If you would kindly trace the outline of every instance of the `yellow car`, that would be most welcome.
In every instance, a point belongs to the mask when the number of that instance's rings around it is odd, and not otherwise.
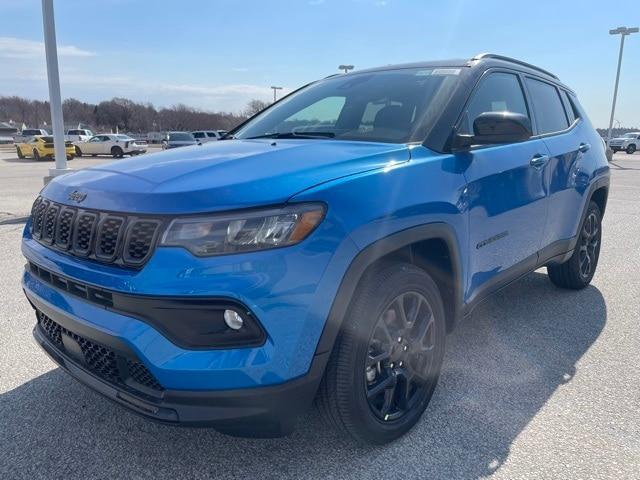
[[[18,157],[21,159],[28,157],[32,157],[36,160],[47,159],[54,159],[54,145],[52,136],[34,136],[27,142],[15,144]],[[73,159],[75,155],[75,148],[72,142],[66,140],[65,145],[67,160]]]

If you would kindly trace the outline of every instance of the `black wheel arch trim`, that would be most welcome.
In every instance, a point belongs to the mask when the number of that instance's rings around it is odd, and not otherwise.
[[[453,227],[443,222],[435,222],[412,227],[393,234],[378,240],[361,250],[352,261],[344,275],[332,305],[316,349],[316,356],[330,352],[332,349],[350,305],[354,293],[360,280],[367,269],[375,262],[388,254],[401,249],[417,242],[436,239],[444,241],[448,248],[452,266],[453,277],[451,281],[454,299],[452,307],[449,311],[452,318],[446,320],[455,324],[462,310],[463,289],[462,284],[462,269],[457,238]]]

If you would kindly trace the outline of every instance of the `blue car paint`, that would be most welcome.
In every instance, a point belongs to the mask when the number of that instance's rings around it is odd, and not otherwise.
[[[391,163],[408,161],[409,155],[406,145],[318,140],[230,140],[163,152],[119,161],[66,175],[47,186],[43,194],[61,203],[72,204],[67,198],[68,194],[78,188],[88,193],[82,207],[137,213],[196,213],[220,211],[283,203],[300,191],[318,184],[368,170],[383,168]]]
[[[144,322],[83,302],[51,288],[27,271],[22,280],[27,296],[35,296],[79,322],[119,338],[134,351],[165,388],[180,390],[219,390],[279,384],[306,374],[343,276],[359,252],[386,236],[419,225],[441,222],[453,228],[461,258],[463,301],[470,304],[480,289],[495,277],[557,240],[575,237],[590,183],[608,173],[599,139],[584,119],[563,134],[515,144],[482,148],[464,153],[439,153],[424,146],[330,140],[243,140],[218,142],[135,158],[58,177],[43,190],[42,196],[69,205],[68,194],[79,188],[88,193],[83,208],[141,213],[186,214],[221,211],[308,201],[325,203],[328,207],[325,220],[305,241],[289,248],[198,259],[182,248],[159,247],[142,270],[128,270],[82,260],[48,249],[31,238],[27,224],[21,248],[26,258],[49,270],[95,286],[119,292],[175,296],[219,296],[233,298],[247,305],[262,323],[269,337],[262,347],[191,351],[178,347]],[[539,170],[528,165],[531,157],[548,154],[549,162]],[[574,150],[587,137],[592,149],[584,153]]]

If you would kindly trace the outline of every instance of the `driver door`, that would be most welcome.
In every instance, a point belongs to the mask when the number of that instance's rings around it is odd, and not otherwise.
[[[548,195],[546,183],[548,156],[547,147],[542,139],[533,138],[523,142],[499,145],[478,146],[465,153],[469,165],[466,171],[469,219],[469,241],[470,251],[466,298],[468,302],[481,299],[483,295],[535,267],[544,231],[548,205]],[[482,113],[493,111],[510,111],[532,117],[518,74],[499,71],[486,74],[471,97],[459,127],[459,133],[472,133],[473,120]]]
[[[92,154],[96,154],[100,153],[98,150],[98,146],[100,142],[100,137],[98,136],[93,136],[89,141],[84,144],[81,148],[84,154],[85,153]]]

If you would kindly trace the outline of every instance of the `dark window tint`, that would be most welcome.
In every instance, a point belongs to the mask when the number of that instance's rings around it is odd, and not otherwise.
[[[555,86],[547,83],[527,77],[526,81],[529,92],[531,96],[533,109],[537,123],[538,133],[543,134],[561,131],[567,128],[569,124],[561,99]]]
[[[473,121],[481,114],[487,112],[500,112],[505,111],[522,114],[528,116],[527,106],[521,86],[517,76],[509,73],[494,73],[483,79],[468,106],[463,118],[459,133],[468,134],[473,134]]]
[[[196,138],[203,138],[205,137],[205,133],[203,132],[192,132],[192,135]]]
[[[207,132],[206,135],[211,138],[217,138],[217,136],[215,132]]]

